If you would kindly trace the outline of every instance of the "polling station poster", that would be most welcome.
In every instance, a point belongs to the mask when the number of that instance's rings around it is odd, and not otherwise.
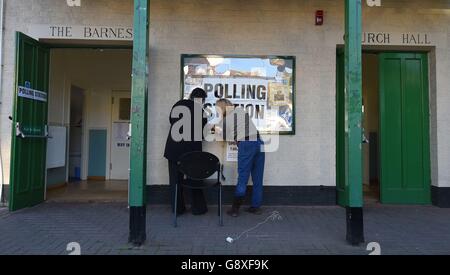
[[[207,56],[183,56],[183,97],[188,98],[192,90],[198,87],[203,88],[208,95],[204,109],[210,114],[209,119],[213,123],[219,119],[218,115],[215,109],[215,104],[218,99],[225,98],[234,103],[236,107],[241,107],[246,110],[256,126],[261,133],[273,133],[294,134],[294,91],[295,59],[291,57],[229,57]]]

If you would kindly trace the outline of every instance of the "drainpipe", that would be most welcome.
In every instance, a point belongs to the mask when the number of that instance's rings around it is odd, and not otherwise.
[[[2,92],[2,87],[3,81],[2,83],[3,71],[3,38],[4,30],[3,32],[4,24],[4,0],[0,0],[0,107],[2,104],[1,100]],[[3,161],[2,153],[1,152],[1,138],[0,140],[0,205],[4,205],[5,203],[3,191],[4,185]]]

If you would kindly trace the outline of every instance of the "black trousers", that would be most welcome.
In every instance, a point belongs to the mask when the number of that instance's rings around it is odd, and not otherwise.
[[[200,215],[204,214],[208,211],[206,202],[203,190],[191,189],[191,206],[192,214],[196,215]],[[177,165],[176,161],[169,161],[169,179],[171,187],[172,193],[171,200],[172,210],[174,210],[175,204],[174,198],[175,188],[176,184],[181,182],[183,174],[178,172]],[[178,185],[178,196],[177,209],[177,213],[181,214],[186,210],[184,196],[184,191],[181,185]]]

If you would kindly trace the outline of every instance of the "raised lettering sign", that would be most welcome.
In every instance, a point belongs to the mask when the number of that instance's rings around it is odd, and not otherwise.
[[[30,27],[30,35],[37,39],[69,39],[92,40],[110,40],[133,41],[133,28],[124,26],[81,26],[59,25],[34,25]]]
[[[426,33],[413,33],[415,32],[407,33],[400,33],[378,32],[364,32],[362,35],[362,44],[367,45],[400,45],[423,46],[428,46],[435,45],[436,41],[433,41],[432,34]]]

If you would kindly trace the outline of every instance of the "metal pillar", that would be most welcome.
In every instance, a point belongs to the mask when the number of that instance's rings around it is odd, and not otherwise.
[[[148,28],[149,24],[149,4],[150,0],[134,0],[134,29],[133,52],[132,79],[132,112],[131,119],[132,129],[131,148],[129,196],[130,216],[130,225],[129,242],[137,246],[142,245],[146,239],[146,197],[145,193],[146,181],[147,128],[148,72],[148,55],[149,33]]]
[[[361,0],[345,0],[345,109],[346,115],[345,130],[346,170],[346,186],[348,186],[348,196],[349,200],[346,213],[347,229],[347,241],[354,246],[364,242],[363,215],[362,165],[362,45],[362,11]]]

